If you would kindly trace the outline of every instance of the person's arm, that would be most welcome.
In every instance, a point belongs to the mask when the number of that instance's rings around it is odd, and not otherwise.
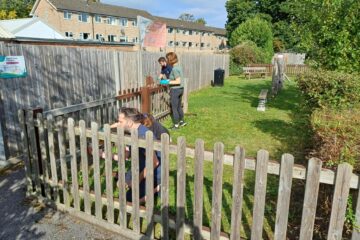
[[[153,158],[153,168],[154,170],[157,166],[158,168],[159,163],[158,159],[154,151]],[[144,179],[146,178],[146,166],[143,171],[139,174],[139,182],[140,182]]]
[[[177,85],[181,84],[181,75],[179,70],[178,69],[174,69],[173,67],[172,72],[171,74],[174,79],[170,79],[169,84],[172,85]]]
[[[115,128],[120,127],[120,123],[119,122],[115,122],[117,123],[112,123],[114,124],[110,125],[110,128]]]

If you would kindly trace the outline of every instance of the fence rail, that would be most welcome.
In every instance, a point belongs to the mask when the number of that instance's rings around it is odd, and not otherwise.
[[[34,112],[20,110],[18,114],[22,128],[22,137],[23,149],[26,159],[27,193],[51,201],[61,209],[93,223],[127,236],[133,232],[132,239],[143,239],[142,235],[152,238],[154,234],[154,226],[161,225],[161,239],[174,239],[170,229],[175,229],[177,239],[184,239],[184,235],[192,235],[196,239],[239,239],[242,221],[241,216],[244,182],[244,169],[256,171],[251,239],[262,239],[267,181],[269,174],[279,175],[279,183],[275,226],[275,239],[286,239],[290,197],[293,178],[306,180],[300,235],[300,239],[312,239],[316,211],[318,190],[322,183],[334,185],[333,203],[328,234],[328,239],[341,239],[348,196],[350,188],[358,189],[359,177],[352,173],[352,167],[345,163],[339,166],[337,172],[321,168],[321,161],[317,159],[310,159],[308,168],[293,164],[293,155],[283,154],[281,163],[270,161],[268,152],[260,149],[256,160],[247,158],[244,149],[237,147],[234,155],[224,153],[224,144],[216,143],[213,151],[204,151],[204,141],[198,139],[194,149],[186,147],[186,139],[180,136],[176,145],[170,145],[168,135],[163,134],[160,142],[153,140],[152,132],[147,132],[146,139],[139,139],[137,130],[133,130],[130,136],[124,134],[123,129],[117,129],[117,133],[111,133],[109,125],[105,124],[104,131],[99,131],[98,123],[92,123],[89,130],[83,120],[75,121],[71,118],[66,120],[61,115],[54,120],[51,115],[45,120],[40,112],[34,119]],[[154,207],[153,181],[146,181],[146,202],[143,207],[136,196],[139,191],[138,148],[145,148],[147,157],[146,168],[153,169],[151,156],[154,150],[161,152],[161,208]],[[233,173],[231,229],[228,233],[222,232],[221,224],[223,206],[222,202],[223,174],[224,165],[233,165]],[[210,231],[204,225],[202,207],[203,199],[204,161],[210,162],[213,168],[212,181],[212,210]],[[131,163],[133,200],[131,204],[125,202],[125,158],[124,151],[126,145],[131,146],[132,159]],[[192,158],[195,164],[194,189],[189,189],[186,183],[187,165],[187,158]],[[190,190],[195,196],[192,208],[195,217],[185,219],[184,210],[186,197]],[[176,154],[176,171],[177,185],[169,186],[170,154]],[[176,194],[176,219],[170,212],[169,192],[173,186]],[[99,157],[98,148],[99,141],[104,141],[105,159]],[[114,165],[118,166],[119,182],[114,182],[112,173]],[[117,146],[118,162],[112,162],[112,146]],[[114,198],[114,190],[119,187],[119,197]],[[90,143],[93,150],[92,155],[86,150]],[[147,171],[147,179],[152,179],[152,171]],[[130,218],[132,222],[132,229],[126,224]],[[356,212],[356,220],[359,221],[360,212]],[[105,169],[104,177],[101,173],[102,165]],[[145,230],[140,220],[145,219]],[[106,215],[101,211],[105,205]],[[353,233],[356,237],[358,233],[355,228]],[[101,187],[101,182],[105,182],[105,188]],[[92,176],[94,184],[89,183]],[[95,209],[89,207],[94,203]]]
[[[287,76],[292,76],[307,72],[311,69],[306,65],[300,64],[289,64],[285,65],[285,74],[289,75]],[[266,71],[266,72],[270,77],[272,74],[272,73],[274,65],[270,64],[250,64],[246,66],[249,67],[265,67]]]
[[[27,78],[0,79],[0,115],[2,142],[5,148],[2,152],[6,153],[7,157],[17,155],[20,149],[17,144],[20,140],[19,123],[16,113],[17,109],[29,109],[40,107],[45,111],[93,101],[115,97],[119,91],[139,89],[145,85],[145,76],[157,77],[159,69],[158,58],[165,53],[135,52],[122,52],[114,50],[109,50],[89,48],[79,48],[59,46],[44,46],[21,44],[16,44],[0,42],[0,51],[2,55],[11,56],[24,56],[27,70]],[[188,88],[190,92],[197,90],[210,85],[213,78],[214,69],[223,68],[228,76],[229,60],[228,55],[213,54],[179,53],[178,57],[183,67],[184,74],[189,80]]]

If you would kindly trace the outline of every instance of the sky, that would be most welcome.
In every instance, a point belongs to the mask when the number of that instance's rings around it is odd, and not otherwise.
[[[161,0],[163,1],[157,0],[101,0],[102,4],[103,3],[122,6],[132,8],[140,9],[148,11],[150,14],[163,17],[173,18],[177,19],[182,13],[188,13],[193,14],[195,18],[204,18],[207,23],[207,26],[210,26],[224,28],[227,19],[227,15],[225,5],[226,0]]]

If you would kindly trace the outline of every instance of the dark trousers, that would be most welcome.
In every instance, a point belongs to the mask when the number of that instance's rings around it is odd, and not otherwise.
[[[183,93],[183,88],[172,88],[170,91],[170,99],[172,112],[173,120],[174,123],[177,124],[184,118],[184,114],[181,106]]]

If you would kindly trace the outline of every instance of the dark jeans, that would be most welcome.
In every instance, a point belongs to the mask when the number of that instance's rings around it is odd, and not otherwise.
[[[177,124],[184,118],[184,115],[181,104],[182,100],[183,92],[183,88],[172,88],[170,91],[170,98],[172,113],[173,117],[173,121],[176,125]]]

